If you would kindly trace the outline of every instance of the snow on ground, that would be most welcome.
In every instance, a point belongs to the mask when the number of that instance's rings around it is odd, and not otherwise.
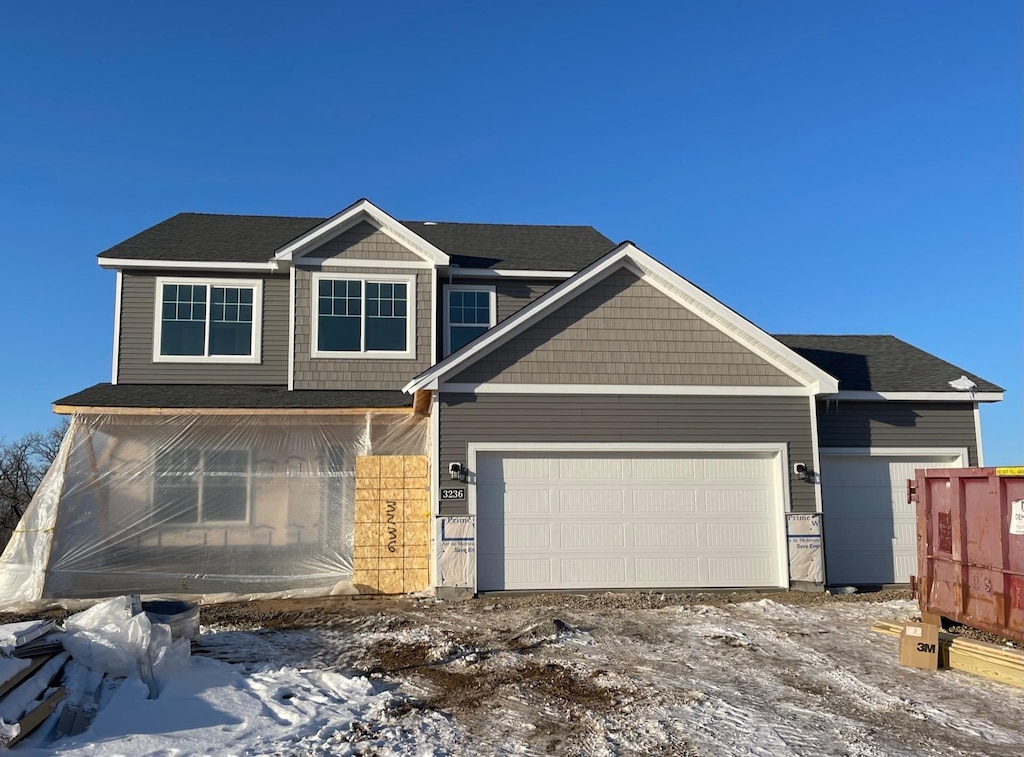
[[[325,629],[247,631],[204,628],[199,655],[163,675],[159,700],[146,700],[146,686],[129,679],[118,689],[87,733],[43,747],[47,725],[12,751],[30,754],[93,755],[281,754],[314,755],[580,754],[783,755],[973,755],[1019,757],[1024,751],[1024,691],[954,671],[927,672],[898,667],[896,639],[869,632],[874,618],[905,619],[918,611],[910,601],[788,605],[766,599],[740,604],[690,605],[648,610],[566,607],[553,597],[546,604],[422,603],[419,607],[352,619]]]

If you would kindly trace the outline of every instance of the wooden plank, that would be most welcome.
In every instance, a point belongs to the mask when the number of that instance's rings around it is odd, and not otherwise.
[[[950,650],[950,668],[973,674],[1020,688],[1024,688],[1024,669],[1016,669],[1004,664],[976,656],[954,646]]]
[[[4,697],[6,694],[32,675],[47,662],[55,656],[55,654],[49,654],[32,657],[29,665],[21,670],[9,679],[0,684],[0,698]]]
[[[67,696],[66,688],[61,687],[43,701],[18,721],[20,730],[14,738],[6,744],[9,748],[33,731],[54,712],[59,703]]]

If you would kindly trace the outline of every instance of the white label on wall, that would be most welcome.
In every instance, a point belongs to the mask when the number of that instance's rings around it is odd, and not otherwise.
[[[1020,535],[1024,534],[1024,500],[1016,500],[1011,503],[1011,508],[1009,528],[1010,535]]]

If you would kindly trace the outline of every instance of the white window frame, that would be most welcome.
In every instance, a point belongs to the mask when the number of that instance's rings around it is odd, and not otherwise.
[[[154,320],[153,361],[157,363],[205,363],[228,364],[259,364],[261,360],[262,329],[263,313],[262,303],[263,293],[263,279],[188,278],[184,277],[156,277]],[[204,350],[205,355],[161,355],[163,287],[168,284],[177,285],[207,286],[207,293]],[[209,355],[210,322],[212,309],[212,287],[247,288],[253,289],[253,315],[250,350],[249,355]]]
[[[193,474],[198,477],[198,483],[196,489],[196,508],[197,519],[192,522],[175,521],[161,523],[161,528],[191,528],[214,527],[248,525],[252,520],[253,457],[251,449],[243,448],[199,447],[186,448],[198,452],[200,460],[200,469]],[[206,476],[206,458],[208,454],[216,452],[244,452],[247,456],[246,479],[246,511],[244,520],[203,520],[204,493]],[[152,508],[156,509],[156,482],[155,478],[156,462],[154,457],[154,478],[150,501]]]
[[[340,270],[315,272],[311,275],[310,297],[311,341],[311,357],[318,358],[347,359],[416,359],[416,275],[350,273]],[[360,343],[362,349],[358,352],[319,350],[318,346],[319,338],[319,284],[321,280],[340,281],[361,281],[362,305],[360,309]],[[402,351],[365,350],[366,292],[366,283],[405,283],[407,288],[407,316],[406,349]]]
[[[458,291],[464,291],[483,292],[489,295],[489,321],[488,328],[493,328],[496,324],[496,289],[494,285],[465,284],[449,284],[444,287],[443,326],[443,357],[447,357],[451,352],[451,325],[467,325],[465,324],[452,324],[450,317],[450,293]]]

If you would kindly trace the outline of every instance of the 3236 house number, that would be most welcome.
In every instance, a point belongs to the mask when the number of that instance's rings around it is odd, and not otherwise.
[[[464,500],[466,496],[464,489],[440,489],[440,498],[443,500]]]

